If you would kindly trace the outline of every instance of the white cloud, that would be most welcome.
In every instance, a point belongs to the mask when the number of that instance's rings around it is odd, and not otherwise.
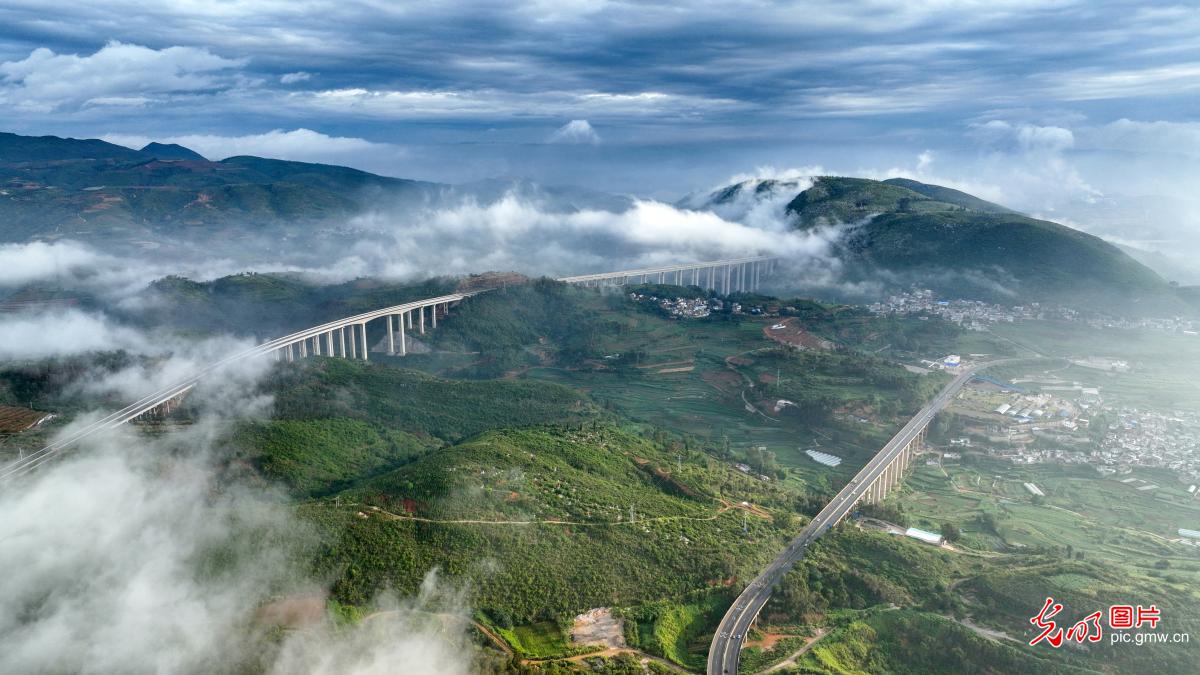
[[[174,46],[159,50],[113,40],[92,55],[59,54],[45,48],[38,48],[23,60],[0,63],[0,104],[30,111],[51,111],[62,107],[87,105],[118,106],[141,105],[173,95],[223,88],[230,85],[227,71],[240,67],[244,61],[224,58],[202,48]]]
[[[101,350],[126,350],[138,353],[157,352],[152,342],[140,332],[114,323],[102,314],[92,314],[73,309],[67,311],[42,314],[9,314],[0,324],[0,360],[25,359],[84,353]]]
[[[1193,155],[1200,155],[1200,122],[1140,121],[1123,118],[1107,124],[1081,129],[1081,144],[1091,148],[1140,153],[1147,152]]]
[[[243,486],[214,468],[227,462],[226,420],[200,405],[195,423],[152,439],[127,427],[101,437],[92,437],[57,462],[4,487],[0,496],[0,603],[0,672],[294,672],[368,674],[394,671],[398,665],[419,672],[468,673],[470,654],[465,621],[429,621],[441,611],[464,616],[459,596],[445,593],[431,575],[414,601],[389,603],[387,617],[355,627],[333,628],[324,614],[327,591],[306,569],[319,537],[310,524],[295,517],[282,497],[261,484]],[[276,606],[309,607],[307,622],[279,636],[271,617],[290,614]],[[227,394],[227,407],[237,409],[247,389]]]
[[[680,203],[689,208],[708,210],[724,219],[768,231],[789,231],[790,218],[785,213],[786,205],[799,193],[811,187],[815,177],[829,174],[823,167],[815,166],[780,169],[772,166],[761,166],[749,173],[735,174],[722,184],[687,196]],[[713,200],[714,193],[734,185],[742,186],[734,193],[725,195],[720,203]]]
[[[937,109],[960,102],[965,99],[979,98],[985,85],[977,79],[946,76],[933,83],[918,83],[887,88],[860,86],[831,86],[813,87],[804,91],[797,102],[797,108],[815,116],[864,116],[919,112]]]
[[[935,159],[935,154],[930,150],[925,150],[919,154],[917,158],[918,160],[916,168],[917,172],[922,173],[928,170],[932,165]]]
[[[565,275],[734,256],[772,253],[804,259],[828,255],[828,241],[824,236],[790,230],[781,219],[742,223],[726,219],[712,212],[681,209],[656,201],[636,201],[630,209],[619,212],[591,209],[564,213],[551,210],[536,201],[510,193],[492,203],[482,204],[469,200],[452,207],[400,213],[379,212],[358,218],[351,224],[377,235],[359,245],[340,264],[393,277],[438,274],[462,274],[488,270],[514,270],[531,274]],[[432,249],[439,253],[434,257],[427,255]],[[380,236],[391,240],[381,244]]]
[[[1086,68],[1035,76],[1035,81],[1041,81],[1059,100],[1078,101],[1108,99],[1133,99],[1152,96],[1175,96],[1200,89],[1200,63],[1187,62],[1121,70]]]
[[[540,91],[529,93],[488,89],[464,90],[405,90],[346,88],[311,92],[293,92],[282,99],[281,103],[301,110],[393,119],[434,117],[494,119],[507,116],[586,117],[590,115],[652,117],[687,115],[709,111],[737,109],[742,103],[729,99],[654,92],[620,93],[577,91]]]
[[[922,176],[922,172],[893,172],[920,180],[951,186],[1021,211],[1053,213],[1072,202],[1091,202],[1102,196],[1102,192],[1087,181],[1071,160],[1070,155],[1076,144],[1075,133],[1067,127],[994,119],[969,125],[967,134],[981,144],[985,154],[959,172],[970,171],[969,181]]]
[[[601,141],[600,137],[587,120],[578,119],[570,121],[551,134],[548,140],[551,143],[574,144],[597,144]]]
[[[309,80],[313,76],[309,73],[304,71],[299,71],[297,72],[288,73],[283,75],[279,78],[281,83],[286,85],[297,83]]]
[[[66,288],[85,288],[91,293],[117,300],[128,297],[142,290],[151,281],[172,274],[182,275],[195,280],[207,280],[243,271],[240,264],[228,259],[189,258],[183,261],[148,255],[126,258],[102,252],[89,245],[70,240],[0,245],[0,289],[16,287],[26,284],[51,281]],[[261,266],[261,271],[301,271],[283,262]]]
[[[806,179],[823,175],[830,175],[824,167],[814,166],[780,168],[769,165],[755,167],[752,172],[734,174],[724,183],[713,189],[732,184],[756,180],[768,180],[791,181]]]
[[[317,675],[340,675],[344,673],[375,675],[397,672],[467,675],[470,671],[469,646],[465,640],[466,612],[446,613],[447,608],[458,611],[465,606],[461,597],[447,593],[435,570],[426,575],[417,597],[410,601],[401,603],[384,599],[380,610],[351,630],[335,631],[328,628],[292,635],[285,642],[270,672],[276,675],[288,675],[301,672]],[[431,636],[431,628],[442,634]]]
[[[994,144],[1013,144],[1023,151],[1036,152],[1059,153],[1074,146],[1075,141],[1073,132],[1069,129],[1057,126],[1042,126],[1026,123],[1014,124],[1004,120],[991,120],[984,123],[971,125],[971,129],[976,137],[986,142]]]
[[[23,244],[0,244],[0,286],[14,286],[45,279],[66,280],[83,271],[112,260],[112,258],[78,242],[65,241],[56,243],[34,242]]]
[[[331,136],[305,128],[289,130],[276,129],[265,133],[236,136],[194,134],[154,138],[138,135],[112,134],[103,136],[103,140],[138,149],[152,140],[183,145],[207,157],[218,159],[239,155],[251,155],[291,160],[329,163],[344,162],[360,163],[365,153],[379,158],[387,156],[396,157],[404,152],[398,146],[372,142],[361,138]]]

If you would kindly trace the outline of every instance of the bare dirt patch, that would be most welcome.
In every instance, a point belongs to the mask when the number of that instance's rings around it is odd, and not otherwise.
[[[720,371],[716,372],[706,372],[701,375],[702,379],[719,391],[725,394],[730,394],[740,390],[742,383],[742,379],[737,373],[729,371]]]
[[[572,642],[579,645],[599,644],[609,648],[625,648],[626,644],[623,635],[622,620],[613,615],[611,608],[596,608],[575,617],[571,633]]]
[[[810,333],[793,318],[786,318],[777,323],[764,326],[763,331],[768,338],[780,343],[802,350],[811,349],[829,351],[837,349],[837,344],[831,341],[816,336]]]
[[[807,638],[809,636],[800,635],[789,633],[763,632],[761,640],[749,641],[745,643],[745,647],[758,647],[765,651],[769,651],[773,649],[779,641],[789,638],[798,637],[803,637]]]
[[[278,600],[262,606],[257,613],[258,620],[265,625],[293,628],[310,625],[323,620],[325,616],[327,599],[324,593],[306,596],[297,596]]]
[[[52,414],[28,408],[12,406],[0,406],[0,432],[7,433],[14,433],[23,431],[40,425],[54,417]]]

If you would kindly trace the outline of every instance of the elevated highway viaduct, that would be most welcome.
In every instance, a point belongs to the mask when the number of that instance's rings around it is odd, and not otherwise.
[[[138,418],[167,415],[202,379],[220,376],[222,370],[249,359],[268,358],[289,362],[312,355],[368,360],[371,349],[367,339],[367,324],[382,320],[386,327],[385,353],[404,357],[409,352],[408,341],[411,333],[423,334],[436,327],[453,307],[469,297],[492,290],[484,289],[429,298],[387,307],[335,320],[268,341],[219,360],[186,378],[93,421],[69,427],[48,445],[0,468],[0,482],[27,473],[92,435],[113,429]],[[690,284],[724,293],[756,290],[764,276],[774,271],[777,259],[769,255],[709,261],[559,278],[560,282],[584,286],[616,286],[634,283],[659,283]]]
[[[908,421],[800,532],[780,554],[741,592],[722,619],[712,639],[707,662],[707,675],[736,675],[742,646],[749,630],[784,574],[803,558],[810,544],[846,517],[857,503],[878,503],[885,499],[889,491],[899,483],[924,439],[929,424],[936,414],[952,401],[961,389],[979,370],[1008,362],[996,361],[972,366],[958,375]]]

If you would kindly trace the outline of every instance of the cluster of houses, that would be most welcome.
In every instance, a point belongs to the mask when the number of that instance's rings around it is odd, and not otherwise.
[[[893,314],[923,314],[937,316],[970,330],[983,331],[990,324],[1005,322],[1010,323],[1023,319],[1050,318],[1046,310],[1036,303],[1025,306],[1006,307],[1001,305],[962,299],[950,300],[938,299],[930,289],[920,289],[897,295],[890,296],[886,300],[869,305],[868,309],[873,313],[882,315]]]
[[[1153,318],[1131,319],[1099,318],[1093,317],[1085,320],[1091,327],[1101,329],[1105,328],[1114,329],[1137,329],[1152,330],[1165,333],[1195,336],[1200,335],[1200,321],[1178,318]]]
[[[1192,411],[1176,411],[1166,413],[1122,407],[1106,411],[1109,424],[1099,450],[1094,452],[1098,461],[1109,467],[1136,466],[1166,468],[1189,480],[1200,480],[1200,415]]]
[[[1018,464],[1087,464],[1108,475],[1129,473],[1133,468],[1164,468],[1175,472],[1184,482],[1200,481],[1200,413],[1189,411],[1158,412],[1105,403],[1098,388],[1074,384],[1069,386],[1047,386],[1037,393],[1005,391],[997,393],[992,386],[973,387],[959,403],[977,412],[977,418],[989,421],[983,435],[994,444],[988,452]],[[1105,425],[1098,444],[1093,439],[1100,435],[1091,430],[1094,424]]]
[[[1200,335],[1200,322],[1179,317],[1130,319],[1116,318],[1084,312],[1065,307],[1032,303],[1025,305],[1007,306],[975,300],[959,299],[939,299],[931,289],[918,289],[889,297],[885,300],[868,305],[868,309],[875,314],[917,314],[937,316],[969,330],[984,331],[990,324],[1014,322],[1027,319],[1081,321],[1097,329],[1145,329],[1174,334]]]
[[[654,303],[675,318],[704,318],[715,312],[724,311],[727,302],[717,298],[701,297],[686,298],[682,297],[661,297],[654,295],[631,292],[628,297],[636,301]],[[731,302],[729,309],[733,314],[765,315],[767,311],[761,306],[745,306],[741,303]]]

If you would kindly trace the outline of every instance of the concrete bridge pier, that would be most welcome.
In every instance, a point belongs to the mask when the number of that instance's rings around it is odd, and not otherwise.
[[[431,317],[431,327],[435,329],[437,328],[438,311],[439,307],[437,303],[432,306]]]
[[[425,307],[423,306],[418,308],[419,318],[419,333],[423,335],[425,332]]]
[[[345,326],[337,328],[339,335],[341,356],[344,358],[348,358],[347,345],[345,333]]]
[[[393,325],[393,318],[391,314],[386,315],[387,345],[387,355],[395,355],[395,343]]]
[[[299,354],[300,358],[306,358],[307,354],[306,343],[304,339],[298,342],[299,348]]]
[[[402,315],[401,318],[399,328],[399,334],[400,342],[399,355],[404,357],[407,353],[405,323]]]
[[[369,360],[368,351],[369,353],[369,345],[367,339],[366,321],[357,325],[359,325],[361,331],[362,345],[362,360],[367,361]]]

